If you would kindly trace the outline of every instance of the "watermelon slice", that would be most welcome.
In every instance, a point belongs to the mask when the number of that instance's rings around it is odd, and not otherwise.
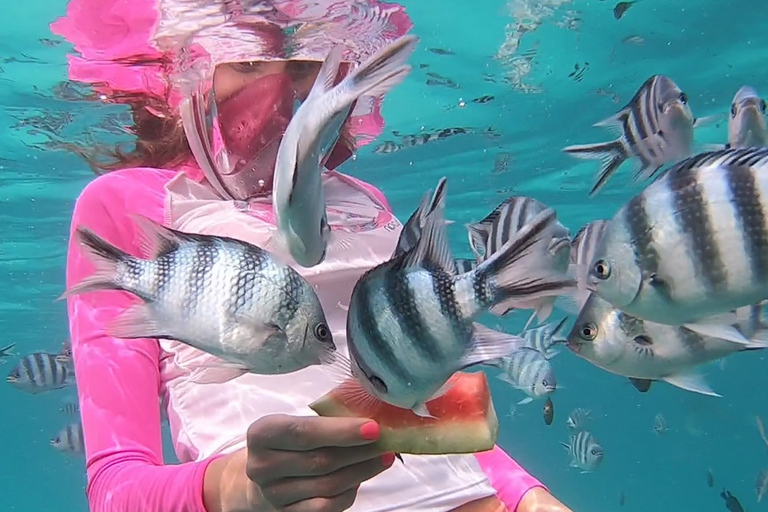
[[[445,394],[426,403],[426,407],[434,418],[421,417],[410,411],[373,399],[360,399],[364,392],[360,384],[355,380],[346,381],[309,406],[321,416],[340,417],[361,417],[376,420],[381,427],[381,435],[377,443],[383,451],[408,454],[452,454],[481,452],[493,449],[498,435],[498,421],[484,372],[470,373],[457,372],[449,381],[453,385]]]

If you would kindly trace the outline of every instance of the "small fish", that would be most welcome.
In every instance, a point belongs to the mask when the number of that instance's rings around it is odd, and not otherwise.
[[[667,325],[683,325],[700,334],[746,344],[746,338],[734,328],[733,310],[760,302],[768,296],[768,231],[764,220],[768,215],[768,148],[744,148],[703,153],[682,161],[669,169],[659,178],[626,203],[616,214],[605,231],[588,272],[592,287],[600,297],[628,315]]]
[[[61,406],[59,410],[62,414],[73,416],[78,416],[80,413],[80,407],[78,401],[68,401]]]
[[[720,495],[724,500],[726,505],[726,509],[731,512],[745,512],[744,509],[736,497],[729,491],[723,489]]]
[[[639,46],[644,44],[645,40],[642,36],[636,35],[631,35],[624,38],[620,41],[624,44],[632,44],[637,45]]]
[[[287,247],[294,260],[303,267],[312,267],[324,261],[331,235],[325,208],[325,198],[321,182],[321,172],[333,148],[339,139],[342,127],[355,103],[362,96],[382,96],[405,79],[412,68],[405,63],[415,48],[417,37],[408,35],[381,49],[353,71],[338,84],[333,86],[341,64],[343,48],[339,46],[333,48],[322,65],[316,80],[307,98],[299,107],[288,126],[279,147],[276,163],[272,198],[278,232],[273,239],[282,246]],[[339,238],[337,242],[341,248],[351,243],[345,238]]]
[[[428,48],[428,51],[435,54],[440,55],[455,55],[455,53],[450,50],[446,49],[438,48]]]
[[[57,450],[70,456],[78,456],[84,454],[85,448],[81,423],[73,423],[68,425],[60,431],[58,435],[50,441],[51,446]]]
[[[737,91],[732,103],[728,126],[729,137],[728,142],[728,147],[733,148],[762,147],[768,146],[768,127],[766,123],[766,101],[758,96],[757,92],[752,87],[744,86]]]
[[[62,298],[99,290],[122,290],[133,294],[143,300],[117,317],[105,330],[109,335],[119,338],[152,338],[176,340],[220,358],[222,361],[194,369],[189,379],[199,383],[227,382],[248,372],[265,375],[290,373],[310,366],[334,361],[335,345],[319,300],[312,286],[290,266],[274,258],[270,253],[251,244],[231,238],[184,233],[163,226],[145,217],[138,216],[133,218],[145,235],[145,247],[151,255],[150,259],[137,258],[115,247],[88,229],[80,226],[76,232],[78,242],[96,267],[96,272],[65,292]]]
[[[72,362],[72,347],[71,340],[67,339],[62,343],[62,347],[56,357],[57,360],[62,363],[65,364]]]
[[[400,151],[405,148],[405,145],[401,144],[391,141],[387,141],[379,145],[374,148],[373,152],[379,154],[389,154],[394,153]]]
[[[570,457],[570,466],[582,469],[582,473],[586,473],[594,471],[600,465],[604,458],[604,450],[589,431],[580,431],[570,436],[569,443],[561,442],[561,445],[567,450]]]
[[[65,365],[59,363],[54,355],[43,352],[34,352],[23,357],[7,377],[6,381],[21,390],[31,394],[37,394],[70,386],[74,384],[74,376]]]
[[[755,483],[755,489],[757,497],[757,502],[760,503],[768,487],[768,470],[762,470],[758,472]]]
[[[613,9],[613,13],[616,20],[621,19],[628,9],[633,5],[640,0],[635,0],[629,1],[618,2]]]
[[[459,89],[460,87],[456,82],[449,78],[434,72],[427,72],[428,79],[426,81],[426,85],[431,86],[442,86],[447,87],[451,89]]]
[[[595,220],[582,227],[576,234],[571,241],[570,260],[570,268],[571,272],[576,278],[578,286],[578,291],[573,295],[577,306],[575,313],[579,312],[586,302],[590,293],[591,283],[587,270],[595,258],[595,253],[608,226],[609,221],[605,220]]]
[[[552,401],[550,397],[548,397],[543,408],[543,416],[545,424],[548,426],[552,424],[554,419],[554,406]]]
[[[566,425],[569,430],[576,430],[574,431],[584,430],[585,428],[591,420],[591,411],[583,408],[575,408],[570,414],[566,422]]]
[[[563,331],[567,317],[556,324],[550,323],[523,331],[520,335],[525,341],[526,345],[539,351],[548,359],[555,357],[559,352],[558,346],[567,344],[567,337],[563,336]]]
[[[610,98],[613,103],[618,104],[620,100],[620,98],[618,94],[614,92],[608,91],[604,89],[600,88],[598,88],[595,92],[596,92],[596,94],[600,96],[604,96]]]
[[[498,174],[505,173],[509,170],[510,164],[513,158],[512,153],[507,152],[503,152],[496,155],[494,165],[492,172],[494,174]]]
[[[633,178],[638,181],[650,178],[665,164],[689,156],[693,142],[695,120],[690,108],[687,95],[668,77],[656,74],[646,80],[627,105],[614,115],[593,125],[607,128],[619,135],[618,139],[603,143],[568,146],[562,150],[578,159],[600,159],[602,163],[590,195],[596,194],[624,162],[635,157],[638,161]]]
[[[711,469],[707,470],[706,478],[706,482],[708,487],[713,488],[714,486],[714,476]]]
[[[542,269],[536,260],[541,247],[550,241],[544,236],[552,227],[555,213],[550,209],[538,215],[493,255],[472,271],[457,276],[445,229],[445,177],[439,182],[430,202],[427,194],[421,204],[429,204],[417,244],[402,254],[370,270],[359,279],[353,290],[347,317],[347,339],[350,356],[351,371],[368,394],[390,404],[426,417],[431,416],[424,403],[446,392],[445,383],[458,370],[506,355],[523,342],[520,338],[488,329],[473,320],[494,305],[514,294],[526,297],[541,297],[570,291],[575,282],[550,269]]]
[[[0,364],[5,363],[9,359],[14,356],[12,349],[16,346],[15,342],[3,348],[0,348]]]
[[[523,345],[511,351],[509,355],[493,360],[484,363],[489,366],[494,366],[503,370],[497,378],[524,392],[529,396],[517,402],[519,406],[532,402],[536,398],[547,397],[556,391],[557,383],[552,365],[542,353],[535,349]]]
[[[514,196],[505,200],[481,221],[467,225],[469,243],[479,262],[483,261],[493,255],[512,238],[529,224],[535,217],[548,209],[546,205],[533,198],[521,196]],[[570,240],[570,231],[556,220],[549,225],[546,232],[541,234],[546,243],[541,243],[536,257],[541,268],[548,269],[563,273],[569,270]],[[546,297],[528,298],[513,297],[492,307],[491,312],[497,315],[503,315],[514,309],[535,309],[524,328],[528,328],[535,317],[540,322],[544,321],[551,315],[556,297],[551,295]]]
[[[764,329],[752,332],[753,319],[747,318],[733,326],[734,331],[749,337],[751,341],[742,344],[716,337],[704,335],[681,326],[673,326],[646,321],[614,308],[610,303],[593,294],[588,299],[581,311],[568,337],[568,348],[578,356],[609,372],[628,377],[635,387],[643,392],[648,390],[652,380],[661,380],[685,390],[707,395],[718,396],[707,384],[697,370],[699,366],[739,351],[763,349],[768,348],[768,332]],[[734,314],[734,318],[741,316],[760,316],[760,308],[748,307]]]
[[[495,98],[494,96],[488,95],[484,95],[479,97],[478,97],[471,100],[471,102],[479,104],[483,104],[488,103],[494,100]]]
[[[659,435],[664,435],[668,430],[668,429],[664,415],[660,413],[657,413],[654,418],[653,427],[653,432]]]

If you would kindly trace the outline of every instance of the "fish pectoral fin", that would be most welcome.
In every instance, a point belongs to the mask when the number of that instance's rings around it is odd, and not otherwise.
[[[696,118],[693,125],[694,129],[712,125],[723,121],[727,118],[728,114],[723,113],[719,113],[699,118]]]
[[[628,379],[635,388],[642,393],[648,392],[651,387],[652,381],[648,379],[644,379],[629,377]]]
[[[506,372],[503,372],[497,375],[497,379],[502,381],[516,388],[518,387],[517,383],[513,379],[508,376]]]
[[[120,314],[107,324],[105,331],[109,336],[126,339],[147,338],[164,338],[167,334],[155,320],[151,318],[149,309],[147,305],[143,303],[133,305]]]
[[[517,405],[524,405],[532,402],[533,400],[534,399],[530,397],[526,397],[517,402]]]
[[[710,143],[706,144],[697,144],[694,146],[698,149],[697,153],[711,152],[724,150],[728,149],[729,144],[717,144]]]
[[[420,417],[427,418],[437,418],[431,414],[427,407],[425,403],[415,405],[412,409],[411,409],[413,413]]]
[[[439,388],[432,396],[429,401],[433,400],[442,396],[451,390],[455,386],[455,381],[448,381]]]
[[[750,338],[748,344],[744,346],[744,350],[751,350],[768,348],[768,329],[760,329],[753,334]]]
[[[706,382],[702,376],[694,371],[688,371],[679,373],[661,378],[667,383],[685,390],[705,395],[717,397],[721,397],[721,395],[713,391]]]
[[[460,362],[460,367],[464,368],[492,360],[507,356],[515,350],[524,346],[526,341],[523,338],[499,331],[494,330],[478,323],[473,323],[473,332],[472,337],[473,347],[462,358]]]
[[[724,313],[700,319],[695,322],[682,324],[684,327],[699,334],[724,340],[743,345],[749,344],[749,340],[733,325],[736,321],[736,316],[732,313]]]
[[[250,333],[253,339],[262,340],[261,345],[287,346],[288,340],[287,335],[281,327],[275,324],[261,322],[254,319],[250,316],[242,314],[235,314],[234,317],[237,322],[249,327]]]
[[[229,366],[220,366],[218,367],[211,365],[196,367],[189,375],[189,380],[197,384],[223,384],[246,374],[249,371],[243,367]]]

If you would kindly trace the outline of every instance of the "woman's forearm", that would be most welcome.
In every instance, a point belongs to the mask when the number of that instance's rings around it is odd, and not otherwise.
[[[558,500],[548,491],[542,487],[535,487],[527,491],[521,500],[516,511],[512,512],[572,512],[570,509]]]
[[[204,479],[203,499],[207,512],[272,512],[273,510],[258,494],[258,489],[246,476],[247,449],[243,449],[232,454],[218,458],[210,463],[206,471]]]

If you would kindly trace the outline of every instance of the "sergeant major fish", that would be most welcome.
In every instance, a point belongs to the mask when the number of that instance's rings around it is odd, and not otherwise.
[[[495,253],[471,272],[457,275],[445,231],[444,207],[445,179],[442,178],[436,190],[433,208],[427,212],[418,243],[406,252],[368,271],[354,286],[347,319],[347,333],[352,373],[370,395],[395,406],[412,410],[421,416],[430,416],[425,402],[446,392],[446,382],[457,370],[506,355],[521,339],[493,331],[474,322],[475,318],[490,307],[515,294],[521,297],[541,297],[568,292],[576,283],[550,269],[542,269],[537,260],[541,245],[547,246],[555,216],[552,210],[543,211]]]
[[[70,456],[78,456],[83,454],[85,450],[82,426],[79,422],[69,424],[60,431],[57,436],[50,441],[51,446],[57,450]]]
[[[601,160],[601,167],[590,195],[596,194],[625,161],[634,158],[638,161],[634,174],[635,181],[647,179],[654,175],[663,165],[690,156],[693,140],[694,126],[701,126],[704,120],[696,121],[691,111],[686,94],[668,76],[654,75],[646,80],[627,105],[614,115],[593,125],[607,128],[620,137],[615,140],[603,143],[568,146],[562,150],[576,158]]]
[[[605,231],[608,226],[608,220],[595,220],[582,227],[573,238],[571,242],[570,261],[570,268],[577,281],[578,287],[578,291],[573,295],[577,306],[575,313],[578,313],[588,298],[590,293],[590,284],[588,270],[590,265],[594,260],[595,252]]]
[[[546,359],[551,359],[559,353],[559,345],[563,345],[567,343],[567,339],[563,334],[563,329],[568,318],[566,317],[556,324],[552,323],[545,324],[537,327],[524,330],[520,335],[525,341],[526,346],[533,348],[540,352]]]
[[[599,296],[627,314],[650,321],[670,325],[684,325],[700,334],[743,343],[748,341],[732,326],[734,319],[730,311],[768,299],[768,152],[768,148],[746,148],[703,153],[680,162],[628,202],[617,212],[603,236],[589,270],[593,288]]]
[[[591,433],[587,431],[580,431],[570,436],[568,443],[561,442],[561,444],[567,451],[570,458],[570,466],[582,469],[582,473],[586,473],[594,471],[602,462],[604,458],[604,450]]]
[[[128,309],[107,326],[107,334],[120,338],[152,338],[176,340],[220,358],[222,362],[192,370],[191,380],[200,383],[226,382],[248,372],[265,375],[290,373],[309,366],[333,361],[335,347],[325,315],[313,288],[291,267],[278,261],[268,252],[248,243],[231,238],[184,233],[160,225],[144,217],[134,218],[145,235],[150,259],[137,258],[115,247],[82,225],[76,232],[77,240],[96,267],[96,273],[64,292],[63,297],[100,290],[123,290],[135,295],[143,301]]]
[[[760,317],[760,308],[747,307],[740,310],[738,316],[744,318],[737,328],[751,340],[748,344],[737,343],[710,336],[705,336],[681,326],[672,326],[645,321],[618,310],[593,293],[589,298],[578,317],[568,338],[568,346],[574,353],[606,371],[627,377],[639,391],[648,391],[652,381],[660,380],[686,390],[707,395],[720,396],[711,389],[697,371],[697,367],[739,351],[768,348],[768,330],[754,330],[754,316]]]
[[[728,148],[764,147],[768,146],[768,127],[766,121],[766,103],[764,99],[760,98],[754,88],[747,86],[743,86],[736,93],[732,102],[728,126],[729,137],[728,142]]]
[[[23,357],[7,377],[6,381],[15,387],[30,394],[37,394],[70,386],[75,383],[74,374],[67,366],[57,361],[56,356],[45,352],[34,352]]]
[[[324,260],[331,234],[331,230],[325,209],[325,199],[321,182],[321,173],[331,151],[339,140],[341,129],[356,101],[363,95],[382,96],[405,79],[412,68],[404,63],[414,50],[417,40],[414,35],[407,35],[380,50],[334,87],[335,80],[340,68],[343,48],[339,46],[333,48],[323,63],[310,93],[291,119],[279,147],[275,169],[272,199],[278,232],[276,240],[285,245],[296,262],[305,267],[315,266]],[[350,242],[340,237],[338,241],[342,246]]]
[[[546,205],[530,197],[517,196],[506,199],[481,221],[467,225],[470,245],[479,263],[495,254],[505,243],[513,237],[539,214],[548,209]],[[570,234],[567,228],[555,220],[542,235],[547,242],[540,244],[537,259],[541,267],[564,273],[568,270],[570,247]],[[534,318],[538,318],[539,322],[544,321],[551,315],[556,297],[551,296],[531,298],[512,297],[492,307],[491,312],[498,315],[504,315],[514,308],[535,310],[524,327],[528,328]]]
[[[541,352],[531,347],[522,346],[516,349],[507,356],[503,356],[497,360],[485,363],[499,368],[503,371],[498,375],[499,379],[509,384],[513,387],[526,393],[527,397],[519,401],[518,405],[527,404],[538,398],[548,397],[557,390],[557,382],[551,364]]]

